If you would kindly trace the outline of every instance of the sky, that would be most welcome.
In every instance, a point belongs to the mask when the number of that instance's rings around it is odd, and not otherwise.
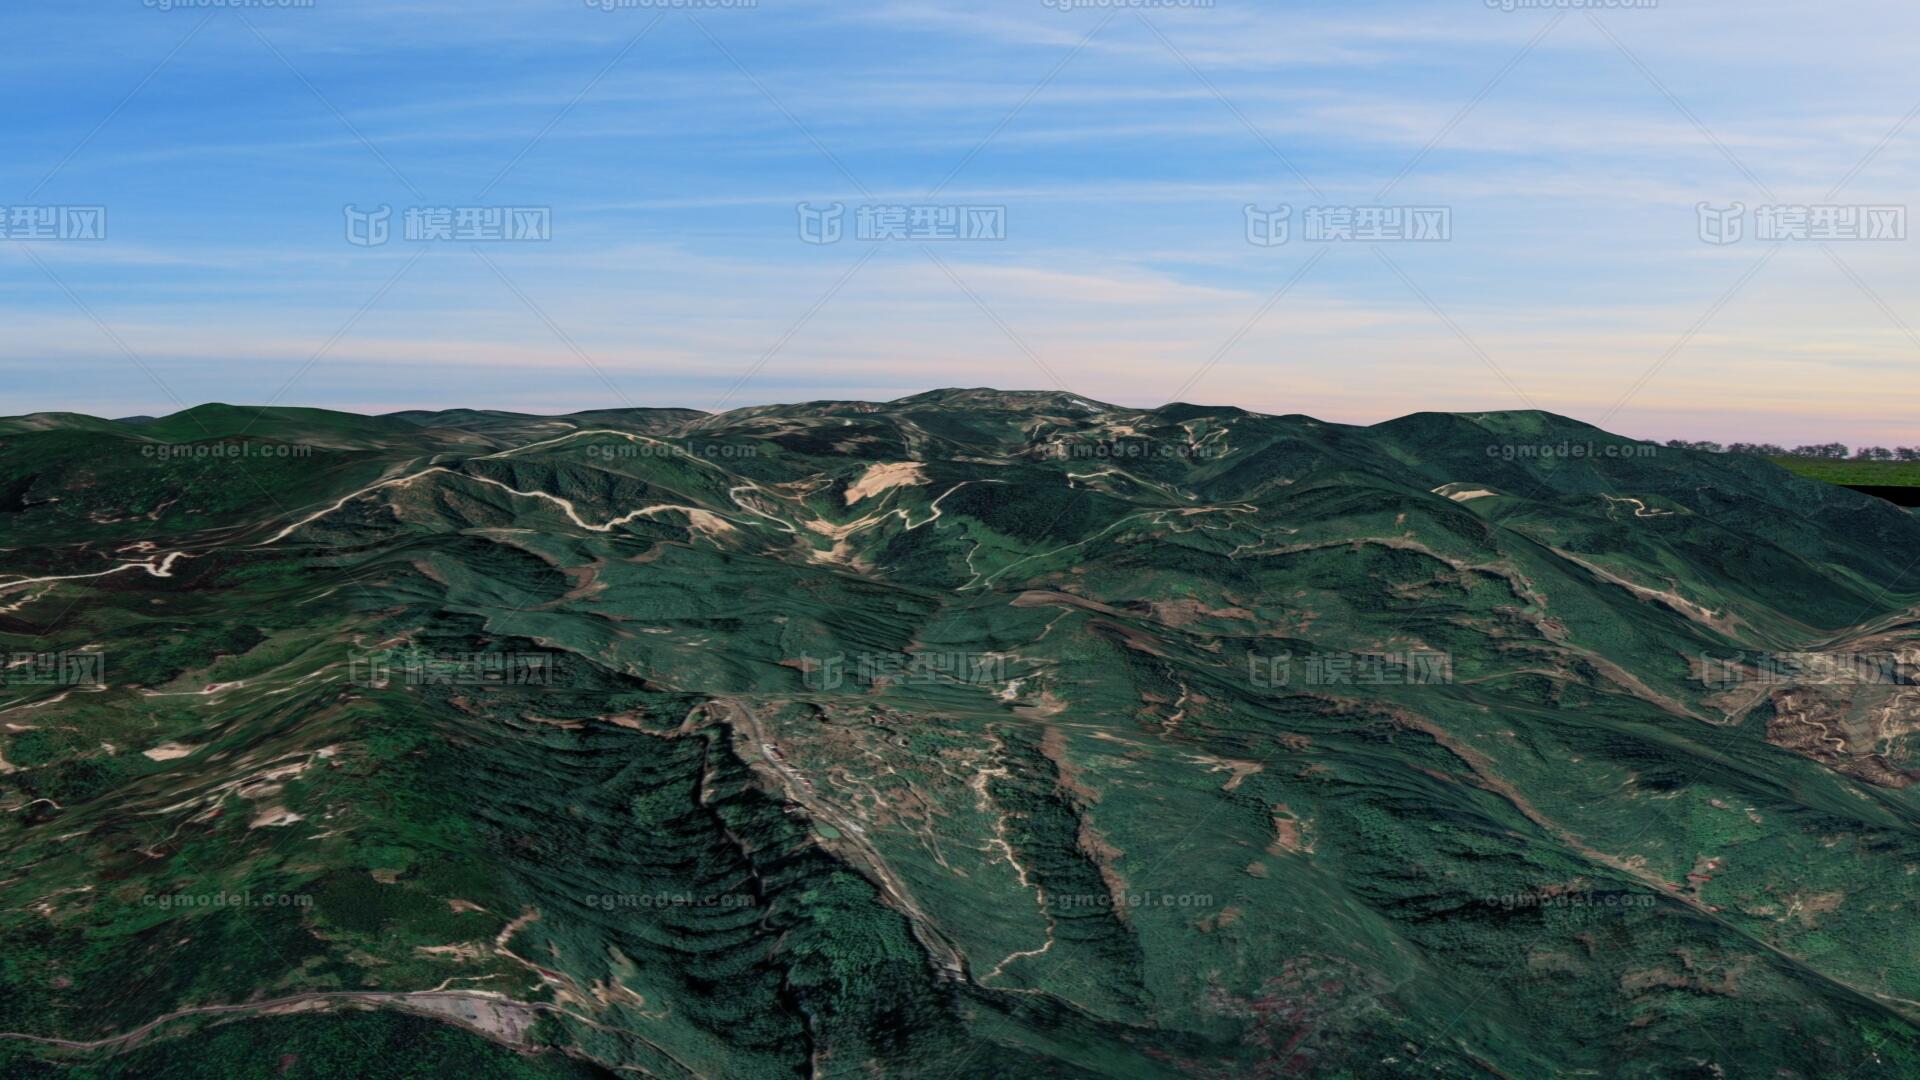
[[[940,386],[1058,389],[1127,406],[1187,400],[1366,424],[1421,410],[1549,409],[1640,438],[1920,445],[1920,270],[1904,206],[1920,170],[1919,6],[1908,0],[1587,0],[1427,0],[1423,3],[1158,0],[7,0],[0,166],[0,413],[162,414],[209,400],[358,410],[479,407],[544,413],[634,405],[712,409],[826,398],[888,399]]]

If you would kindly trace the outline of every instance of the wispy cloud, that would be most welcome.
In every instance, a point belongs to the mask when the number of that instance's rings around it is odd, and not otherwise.
[[[402,238],[374,250],[346,243],[342,206],[462,205],[524,151],[489,203],[551,207],[552,242],[490,247],[490,258],[636,401],[704,406],[782,342],[740,398],[888,395],[950,383],[1044,384],[1027,348],[1082,393],[1153,405],[1237,335],[1192,396],[1363,422],[1422,408],[1479,409],[1517,404],[1478,349],[1544,407],[1597,417],[1669,349],[1658,375],[1621,408],[1616,426],[1655,436],[1902,441],[1920,398],[1920,271],[1910,242],[1844,245],[1845,274],[1813,244],[1795,244],[1722,302],[1761,249],[1752,235],[1727,248],[1701,241],[1694,207],[1784,201],[1818,203],[1846,176],[1845,202],[1905,203],[1920,163],[1909,50],[1920,8],[1867,0],[1827,17],[1785,0],[1726,0],[1584,14],[1390,2],[1068,12],[1032,0],[797,2],[669,15],[623,55],[654,12],[500,0],[349,2],[246,14],[285,64],[232,12],[220,12],[124,105],[120,102],[206,12],[105,12],[28,0],[0,14],[17,49],[0,81],[19,109],[0,181],[20,199],[71,153],[36,201],[108,206],[109,239],[0,252],[0,411],[156,412],[169,406],[144,382],[110,377],[128,364],[67,288],[188,400],[263,398],[328,340],[415,250]],[[562,340],[459,244],[440,245],[330,348],[292,396],[321,405],[573,408],[607,404],[605,390]],[[938,203],[1005,207],[1005,240],[940,246],[950,277],[910,242],[802,243],[794,204],[913,205],[945,178]],[[1448,207],[1451,241],[1394,246],[1404,281],[1358,244],[1338,244],[1255,325],[1247,322],[1316,248],[1299,230],[1311,203],[1364,204],[1405,169],[1390,202]],[[1249,244],[1243,208],[1289,206],[1295,231],[1283,246]],[[874,243],[876,256],[802,319]]]

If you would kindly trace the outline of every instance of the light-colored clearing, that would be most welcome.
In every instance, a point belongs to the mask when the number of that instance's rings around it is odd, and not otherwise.
[[[143,755],[156,762],[173,760],[189,756],[199,748],[182,745],[176,742],[168,742],[144,751]]]
[[[1450,482],[1430,490],[1433,494],[1437,494],[1457,502],[1464,502],[1477,498],[1495,496],[1500,493],[1492,490],[1475,488],[1468,490],[1463,482]]]
[[[867,496],[874,495],[898,486],[922,485],[929,482],[924,473],[924,466],[917,462],[875,464],[869,468],[845,493],[846,504],[851,506]]]
[[[260,812],[249,825],[250,829],[266,827],[283,827],[303,820],[303,816],[280,806],[272,806]]]

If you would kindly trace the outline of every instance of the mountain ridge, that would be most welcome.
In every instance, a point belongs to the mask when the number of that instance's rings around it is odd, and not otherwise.
[[[1367,428],[1198,405],[1129,410],[1058,393],[968,388],[869,402],[527,416],[480,409],[357,415],[213,405],[122,428],[0,421],[0,640],[30,674],[44,652],[97,678],[12,679],[0,708],[0,943],[0,1065],[107,1067],[142,1039],[211,1046],[278,1029],[246,1003],[295,1000],[349,1041],[371,1008],[439,1020],[543,1062],[671,1076],[857,1072],[1090,1075],[1906,1075],[1920,1068],[1920,928],[1907,895],[1920,851],[1913,738],[1920,729],[1920,518],[1758,460],[1667,449],[1545,413],[1413,414]],[[306,900],[234,909],[154,899],[229,894]]]

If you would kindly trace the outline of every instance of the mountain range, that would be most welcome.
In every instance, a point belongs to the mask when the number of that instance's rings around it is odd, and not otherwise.
[[[1544,412],[1421,413],[1366,427],[1184,403],[1137,410],[1055,392],[947,389],[886,402],[828,401],[730,410],[612,408],[552,417],[460,409],[365,416],[317,409],[204,405],[160,418],[38,413],[0,423],[0,1071],[9,1076],[486,1076],[1887,1077],[1920,1075],[1920,762],[1920,516],[1754,457],[1665,448]]]

